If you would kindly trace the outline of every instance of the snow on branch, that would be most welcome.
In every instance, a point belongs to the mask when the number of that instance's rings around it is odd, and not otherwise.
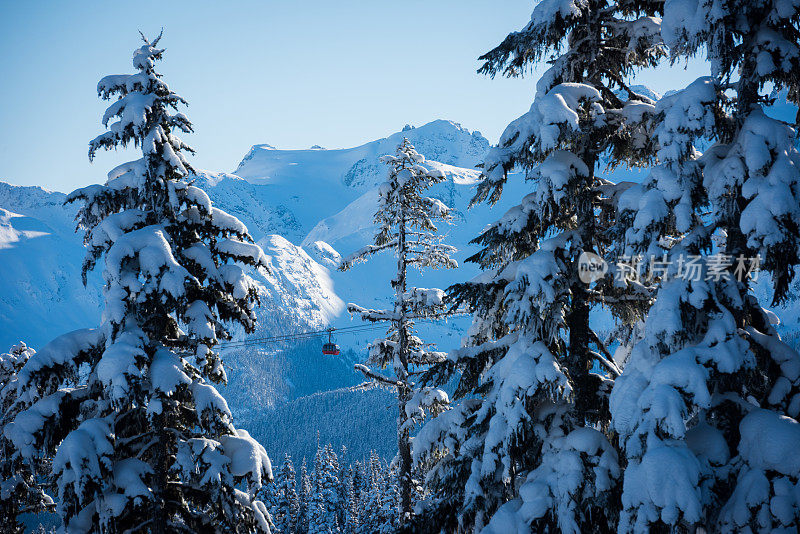
[[[448,353],[439,351],[417,350],[412,350],[409,354],[409,363],[420,366],[435,364],[443,362],[447,359]]]
[[[348,270],[355,264],[366,261],[368,257],[374,254],[397,246],[397,240],[396,238],[380,245],[368,245],[344,258],[342,260],[338,268],[339,270],[344,271]]]
[[[414,392],[410,400],[406,403],[405,412],[408,419],[407,424],[410,431],[416,423],[422,422],[428,414],[435,416],[442,412],[449,406],[450,400],[447,393],[439,388],[429,387],[422,387]]]
[[[373,322],[382,321],[394,321],[399,320],[400,316],[395,310],[377,310],[365,308],[362,307],[353,303],[348,303],[347,308],[348,312],[352,314],[358,314],[365,320]]]
[[[217,241],[216,246],[216,251],[220,253],[247,264],[260,266],[268,270],[270,269],[270,262],[259,245],[255,244],[228,238]]]
[[[80,365],[89,359],[89,354],[99,349],[105,342],[105,336],[100,329],[83,329],[61,335],[46,345],[32,356],[28,360],[19,373],[19,380],[18,393],[22,394],[28,388],[38,392],[40,387],[32,387],[34,381],[40,380],[44,383],[50,383],[49,379],[54,370],[59,368],[76,373]]]
[[[527,159],[531,153],[546,154],[557,148],[559,144],[578,130],[582,119],[590,119],[598,126],[605,121],[605,113],[600,92],[590,85],[579,83],[561,83],[535,99],[529,111],[509,124],[501,136],[499,143],[488,152],[484,164],[484,180],[479,186],[478,192],[472,201],[473,205],[487,199],[493,203],[498,200],[508,172],[519,162],[530,167],[531,163]]]
[[[402,383],[375,372],[371,371],[367,366],[360,364],[355,364],[354,369],[361,372],[366,377],[380,384],[392,387],[399,388],[403,387]]]
[[[447,410],[444,411],[429,421],[420,430],[412,442],[412,455],[415,463],[419,465],[429,458],[434,457],[443,450],[454,454],[466,438],[466,434],[464,430],[464,423],[480,406],[480,401],[476,399],[467,399]],[[436,468],[429,476],[437,476]]]
[[[263,487],[264,483],[274,479],[272,465],[264,447],[251,437],[247,431],[242,429],[236,429],[234,434],[221,435],[219,439],[225,454],[230,460],[230,472],[235,477],[248,479],[250,488],[254,492]]]

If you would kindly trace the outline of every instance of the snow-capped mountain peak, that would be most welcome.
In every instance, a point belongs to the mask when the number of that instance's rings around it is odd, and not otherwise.
[[[370,172],[380,168],[377,157],[392,152],[405,136],[414,144],[418,151],[428,159],[454,166],[472,168],[481,161],[489,146],[489,142],[477,131],[471,132],[455,122],[439,119],[421,126],[407,129],[356,147],[340,149],[324,149],[318,145],[306,150],[281,150],[266,144],[254,145],[236,168],[235,174],[255,184],[281,184],[305,178],[301,183],[307,183],[308,170],[323,171],[315,177],[315,181],[334,181],[356,189],[375,185],[377,180],[382,178],[384,172]]]

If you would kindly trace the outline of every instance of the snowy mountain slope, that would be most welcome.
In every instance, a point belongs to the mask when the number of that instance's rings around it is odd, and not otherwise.
[[[0,208],[0,248],[13,248],[21,241],[49,235],[49,228],[40,224],[34,219],[27,218],[23,215],[10,212]],[[38,225],[39,229],[35,229]]]
[[[245,224],[255,240],[259,240],[267,235],[276,234],[289,239],[302,233],[301,226],[292,211],[283,205],[287,203],[275,198],[269,188],[256,186],[233,174],[198,171],[196,184],[208,191],[214,202],[239,219]]]
[[[356,379],[352,367],[357,356],[350,350],[332,361],[320,353],[321,340],[313,339],[305,342],[277,343],[225,349],[224,354],[229,382],[222,390],[235,414],[247,421],[259,419],[263,410],[278,403],[332,388],[354,385]],[[260,338],[323,330],[344,309],[344,303],[334,291],[329,269],[319,264],[302,249],[278,235],[270,235],[258,240],[272,264],[272,274],[254,273],[254,277],[260,284],[260,304],[256,310],[258,321],[253,338]]]
[[[343,311],[345,304],[335,292],[329,269],[319,264],[302,248],[291,243],[280,235],[268,235],[257,242],[270,258],[273,266],[273,276],[267,285],[267,291],[273,293],[273,301],[277,301],[276,292],[281,290],[282,304],[306,319],[309,327],[324,327]]]
[[[323,241],[334,247],[347,246],[342,243],[354,236],[359,242],[370,240],[375,227],[373,220],[377,205],[378,187],[373,186],[338,212],[319,221],[304,238],[301,244],[306,247],[317,241]],[[442,172],[448,180],[435,188],[432,194],[454,209],[458,205],[465,209],[464,194],[472,191],[480,176],[479,170],[458,167],[429,160],[429,166]],[[384,177],[387,169],[376,168],[376,173],[383,170]],[[463,220],[463,211],[460,212]],[[467,203],[471,197],[466,198]]]
[[[77,208],[63,206],[65,195],[35,187],[19,187],[0,182],[0,347],[8,348],[11,344],[22,340],[41,345],[63,332],[96,324],[100,317],[100,303],[99,276],[95,273],[90,276],[88,288],[81,285],[80,270],[84,255],[81,237],[75,233],[73,219]]]

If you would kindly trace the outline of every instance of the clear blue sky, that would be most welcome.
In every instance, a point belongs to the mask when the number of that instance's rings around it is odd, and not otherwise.
[[[167,83],[191,104],[186,112],[196,129],[186,140],[198,151],[192,162],[198,168],[231,172],[252,144],[268,143],[280,148],[307,148],[316,143],[329,148],[349,147],[391,134],[407,124],[418,125],[439,118],[454,120],[496,142],[506,124],[529,109],[537,76],[508,80],[477,75],[478,56],[527,23],[534,4],[531,0],[407,0],[403,2],[306,0],[298,1],[79,1],[73,2],[0,0],[0,43],[2,71],[0,86],[0,181],[65,191],[102,180],[113,165],[138,156],[133,152],[100,154],[92,165],[87,158],[87,142],[103,131],[99,120],[107,104],[96,98],[96,82],[104,75],[132,72],[131,52],[140,45],[138,30],[154,36],[164,26],[165,60],[159,65]],[[699,60],[688,68],[663,68],[638,78],[659,92],[678,87],[706,72]]]

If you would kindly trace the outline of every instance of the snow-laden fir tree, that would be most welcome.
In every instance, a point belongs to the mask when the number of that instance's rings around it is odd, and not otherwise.
[[[707,281],[699,265],[695,272],[689,273],[688,263],[711,247],[711,230],[703,221],[702,214],[709,203],[695,141],[713,136],[722,109],[716,107],[716,88],[712,78],[700,78],[684,90],[663,98],[657,103],[655,137],[658,144],[659,163],[641,185],[632,186],[620,196],[618,225],[626,257],[642,256],[643,276],[661,278],[658,296],[646,323],[642,339],[633,347],[624,374],[617,379],[610,399],[614,427],[620,434],[621,444],[627,458],[625,474],[620,531],[644,531],[682,522],[697,522],[701,489],[698,462],[693,459],[686,442],[665,438],[683,437],[686,429],[680,417],[667,422],[676,415],[667,408],[685,392],[695,395],[705,380],[679,384],[677,390],[667,386],[676,377],[702,377],[705,372],[678,359],[665,358],[656,376],[652,376],[661,354],[679,350],[685,340],[704,338],[695,308],[704,308],[711,280]],[[697,425],[698,438],[705,432],[705,425]],[[664,522],[659,523],[659,507],[663,509]],[[676,277],[680,268],[686,276]],[[663,272],[654,273],[658,264]]]
[[[499,532],[546,531],[614,531],[618,509],[620,469],[617,452],[608,433],[610,384],[620,372],[589,320],[591,307],[606,303],[622,320],[635,321],[650,302],[648,292],[617,287],[606,280],[591,286],[580,278],[579,259],[584,252],[608,257],[613,251],[612,228],[619,188],[601,176],[603,165],[647,165],[653,156],[648,126],[655,104],[625,83],[636,68],[654,66],[665,53],[660,37],[659,2],[546,0],[535,6],[529,25],[483,56],[482,73],[517,76],[535,62],[547,58],[552,65],[538,83],[531,110],[510,124],[485,160],[483,181],[473,202],[498,201],[511,169],[523,168],[536,189],[474,240],[484,248],[470,259],[485,271],[481,276],[453,287],[448,293],[456,305],[470,308],[475,316],[464,345],[426,377],[440,385],[459,375],[455,396],[462,402],[425,425],[413,442],[415,460],[431,466],[426,482],[433,495],[419,521],[419,529]]]
[[[367,464],[359,501],[359,525],[355,532],[359,534],[366,534],[395,532],[400,525],[398,513],[399,491],[397,470],[391,468],[373,451],[370,456]]]
[[[363,497],[364,484],[366,479],[362,462],[356,461],[350,467],[348,471],[347,484],[347,504],[346,513],[347,515],[344,530],[345,534],[355,534],[358,532],[361,519],[364,514],[361,509],[361,504]]]
[[[308,534],[336,534],[341,532],[340,519],[343,515],[343,504],[339,499],[339,493],[340,481],[338,476],[339,470],[338,458],[331,445],[327,444],[323,447],[319,447],[315,456],[313,478],[313,488],[308,505],[309,515]]]
[[[395,291],[394,308],[382,310],[367,309],[355,304],[348,304],[349,312],[359,314],[364,321],[385,321],[391,323],[386,338],[376,340],[370,346],[367,364],[382,368],[391,367],[394,376],[389,378],[362,365],[356,365],[368,378],[397,389],[399,411],[397,425],[400,512],[406,516],[411,513],[412,471],[410,431],[429,412],[437,413],[448,401],[446,393],[440,389],[416,386],[414,377],[432,364],[444,360],[445,354],[431,350],[415,333],[414,325],[417,318],[441,318],[447,314],[442,290],[412,287],[408,284],[408,268],[413,267],[421,270],[427,268],[454,268],[458,265],[450,256],[456,249],[443,243],[436,226],[438,221],[448,222],[451,218],[450,209],[437,199],[422,195],[426,189],[444,180],[443,172],[425,166],[425,158],[417,152],[408,139],[404,139],[393,155],[382,156],[381,161],[389,166],[388,180],[380,186],[378,208],[374,219],[378,227],[374,242],[343,260],[340,269],[344,270],[378,252],[391,251],[397,258],[397,270],[390,284]]]
[[[307,470],[307,463],[305,458],[303,458],[298,479],[299,485],[298,497],[300,506],[297,530],[301,533],[308,532],[309,516],[309,504],[312,497],[313,491],[311,480]]]
[[[397,532],[402,523],[401,519],[397,513],[401,499],[399,479],[400,479],[400,474],[396,464],[392,464],[387,467],[384,476],[384,483],[380,489],[380,500],[381,506],[374,513],[373,523],[377,526],[376,532],[383,534],[392,534]]]
[[[1,431],[9,423],[29,404],[25,395],[20,395],[18,389],[18,373],[36,351],[21,342],[12,346],[8,353],[0,354],[0,522],[3,526],[4,532],[21,533],[25,531],[24,524],[20,521],[19,514],[52,511],[54,504],[52,499],[44,490],[40,483],[49,469],[48,459],[43,457],[25,457]]]
[[[800,156],[796,148],[797,134],[791,125],[764,113],[772,95],[783,94],[796,105],[800,97],[800,3],[793,1],[720,1],[704,3],[665,2],[663,36],[675,56],[692,55],[704,46],[712,67],[712,78],[701,79],[660,103],[660,165],[641,188],[633,188],[621,201],[628,219],[627,246],[658,253],[666,247],[672,261],[647,322],[644,337],[634,348],[623,376],[617,381],[610,401],[615,423],[628,460],[624,484],[621,532],[690,531],[698,527],[714,532],[796,532],[800,523],[800,423],[800,355],[781,340],[774,327],[778,319],[758,302],[751,290],[750,270],[759,262],[773,282],[775,304],[783,300],[797,268],[800,242]],[[717,140],[701,157],[692,146],[695,136]]]
[[[382,495],[382,491],[385,481],[385,474],[381,460],[373,450],[366,465],[365,476],[363,480],[363,486],[359,503],[360,509],[359,520],[359,524],[356,530],[357,534],[366,534],[379,531],[379,526],[378,511],[382,509],[381,501]]]
[[[212,384],[225,381],[225,372],[215,347],[220,339],[229,339],[227,324],[253,330],[256,289],[244,266],[267,266],[267,259],[239,220],[212,206],[207,194],[190,183],[192,170],[183,153],[191,150],[175,133],[192,131],[188,117],[174,110],[185,101],[168,87],[154,67],[164,51],[148,40],[132,55],[136,74],[107,76],[98,83],[99,96],[113,101],[101,120],[109,130],[90,142],[90,159],[99,148],[140,147],[142,158],[120,165],[109,173],[107,183],[78,189],[67,200],[84,202],[77,216],[88,250],[83,277],[102,258],[105,305],[100,328],[73,332],[57,338],[29,359],[18,375],[20,393],[31,403],[4,431],[25,459],[52,454],[59,509],[68,532],[269,532],[269,518],[265,506],[252,496],[272,476],[270,462],[263,448],[244,431],[234,428],[229,407]]]
[[[286,454],[282,465],[275,478],[276,494],[276,505],[273,519],[277,532],[289,534],[294,534],[298,532],[298,525],[300,509],[300,504],[298,494],[296,488],[296,474],[290,454]]]
[[[348,495],[349,491],[348,487],[350,483],[352,470],[352,465],[345,465],[344,459],[348,457],[348,452],[347,448],[344,444],[340,450],[336,465],[338,466],[337,477],[339,483],[337,486],[338,512],[338,523],[342,532],[346,532],[346,528],[348,523],[349,497]]]
[[[279,495],[278,484],[276,484],[276,479],[274,478],[271,484],[265,484],[257,495],[256,498],[263,502],[270,514],[272,521],[272,527],[274,530],[275,518],[275,511],[278,510],[279,500]]]

